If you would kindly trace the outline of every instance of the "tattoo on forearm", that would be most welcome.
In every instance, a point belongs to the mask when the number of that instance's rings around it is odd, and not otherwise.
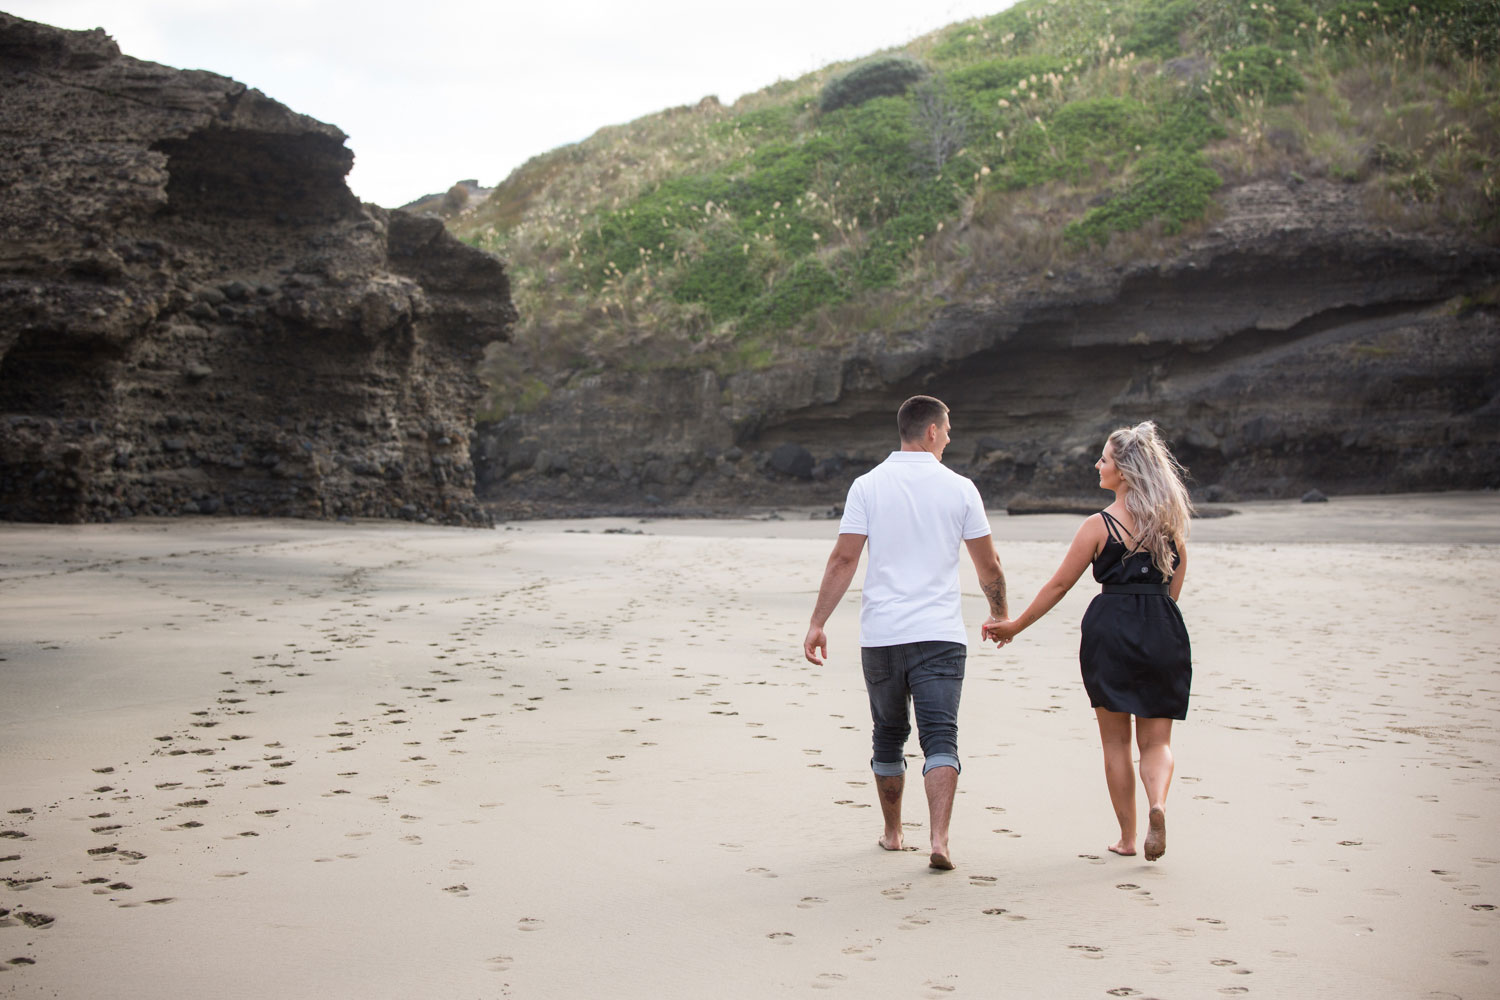
[[[992,581],[981,584],[981,588],[989,602],[992,613],[997,617],[1007,617],[1008,612],[1005,580],[1003,574]]]

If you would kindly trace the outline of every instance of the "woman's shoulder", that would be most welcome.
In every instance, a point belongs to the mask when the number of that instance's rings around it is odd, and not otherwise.
[[[1099,511],[1085,517],[1079,526],[1075,534],[1075,539],[1088,542],[1093,549],[1097,552],[1107,543],[1111,535],[1105,519],[1105,511]]]
[[[1117,534],[1126,535],[1133,535],[1134,526],[1128,518],[1128,514],[1121,505],[1113,504],[1091,516],[1090,520],[1096,521],[1100,530],[1112,537]]]

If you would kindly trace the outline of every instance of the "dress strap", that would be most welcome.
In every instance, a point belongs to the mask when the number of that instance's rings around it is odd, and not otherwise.
[[[1146,550],[1134,534],[1128,531],[1120,521],[1106,510],[1101,510],[1110,537],[1120,542],[1127,550],[1124,558],[1129,558]]]
[[[1125,544],[1127,540],[1125,536],[1126,534],[1123,524],[1106,510],[1101,510],[1100,513],[1106,525],[1106,529],[1109,537]]]

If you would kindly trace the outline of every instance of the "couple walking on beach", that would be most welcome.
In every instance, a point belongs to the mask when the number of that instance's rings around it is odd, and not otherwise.
[[[1083,521],[1058,569],[1020,616],[1010,619],[1004,575],[978,491],[972,481],[940,465],[952,425],[946,405],[931,396],[915,396],[903,402],[896,416],[901,448],[853,483],[804,642],[804,656],[818,666],[829,654],[824,626],[850,585],[866,545],[870,551],[860,606],[861,658],[873,723],[872,767],[884,823],[880,848],[904,850],[901,810],[906,766],[904,752],[914,713],[924,759],[923,776],[929,810],[930,868],[950,870],[949,825],[959,772],[957,718],[967,650],[958,579],[959,549],[967,548],[991,611],[980,633],[1001,648],[1054,607],[1090,565],[1102,589],[1083,617],[1080,659],[1084,685],[1097,716],[1109,793],[1121,829],[1110,852],[1136,855],[1137,821],[1132,738],[1140,754],[1139,773],[1150,807],[1143,854],[1154,862],[1166,849],[1165,801],[1173,770],[1171,721],[1185,718],[1191,677],[1190,642],[1176,601],[1182,589],[1191,507],[1178,466],[1150,421],[1111,433],[1096,464],[1100,486],[1115,493],[1114,503]]]

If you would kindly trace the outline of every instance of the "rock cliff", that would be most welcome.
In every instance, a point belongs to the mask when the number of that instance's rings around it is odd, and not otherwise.
[[[1289,497],[1313,487],[1346,493],[1500,487],[1500,251],[1447,236],[1396,232],[1365,217],[1356,189],[1336,182],[1289,179],[1250,182],[1219,193],[1219,220],[1212,229],[1178,244],[1172,256],[1120,268],[996,277],[997,294],[944,308],[920,328],[864,339],[838,352],[808,353],[793,363],[723,378],[705,370],[597,375],[554,395],[533,411],[481,428],[475,451],[481,494],[520,514],[550,508],[583,510],[838,502],[852,477],[877,462],[895,445],[894,410],[905,396],[926,391],[950,403],[955,428],[946,463],[975,478],[992,504],[1018,496],[1085,497],[1098,494],[1092,463],[1110,428],[1155,418],[1189,470],[1200,499]]]
[[[126,57],[103,31],[66,32],[0,13],[0,406],[0,518],[84,522],[137,514],[222,513],[306,516],[396,516],[449,523],[485,523],[490,515],[473,499],[472,413],[481,391],[474,367],[486,344],[505,337],[516,316],[499,258],[458,243],[437,220],[360,204],[343,181],[353,157],[340,130],[291,111],[246,85],[205,71],[182,71]]]

